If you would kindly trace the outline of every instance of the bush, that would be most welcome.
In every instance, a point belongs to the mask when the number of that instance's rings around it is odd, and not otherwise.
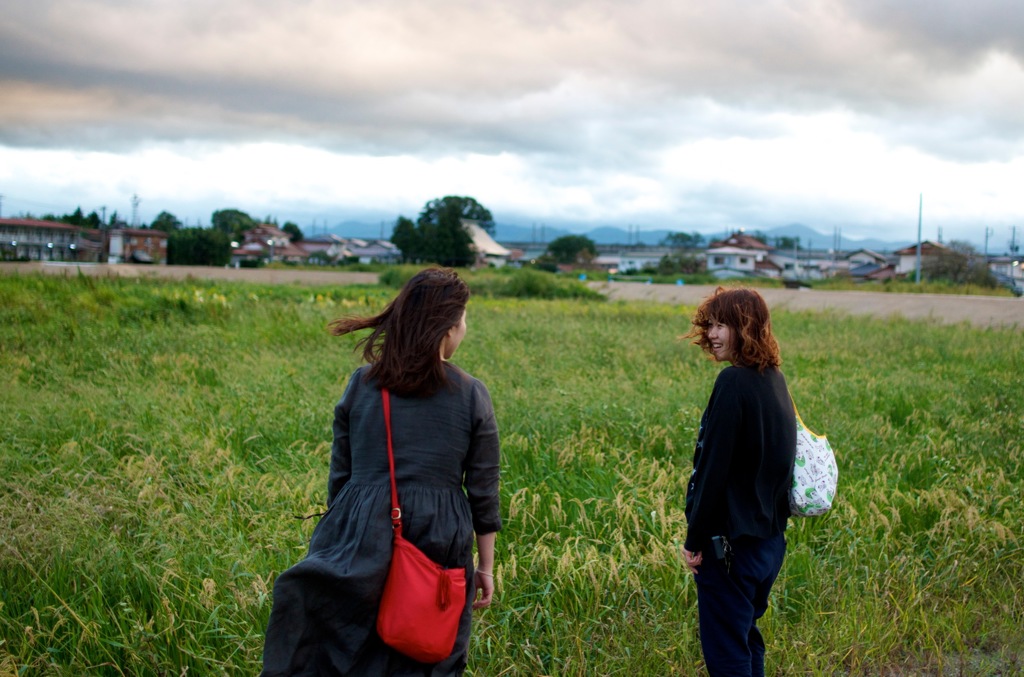
[[[477,274],[468,279],[472,293],[494,298],[504,297],[517,298],[605,300],[604,296],[588,287],[580,281],[532,269],[518,269],[503,273]]]
[[[379,283],[384,286],[396,289],[400,289],[410,279],[421,270],[430,266],[424,265],[399,265],[397,266],[390,266],[379,275]]]
[[[457,269],[458,273],[468,284],[472,294],[492,298],[578,299],[591,300],[605,300],[604,296],[575,279],[533,269],[491,268],[478,271]],[[392,266],[380,273],[379,280],[380,285],[398,290],[414,275],[428,266],[423,265]]]

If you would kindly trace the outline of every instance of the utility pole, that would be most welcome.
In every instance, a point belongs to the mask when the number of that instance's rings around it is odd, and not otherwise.
[[[1011,253],[1016,254],[1018,251],[1018,246],[1016,243],[1016,226],[1011,226],[1011,234],[1010,249]]]
[[[994,232],[991,227],[985,226],[984,254],[987,262],[988,259],[988,252],[989,238]]]
[[[132,209],[132,226],[136,228],[139,226],[138,217],[138,208],[141,201],[137,194],[133,194],[131,199]]]
[[[100,207],[101,213],[101,221],[102,225],[106,226],[106,207],[105,205]]]
[[[922,247],[921,240],[922,218],[923,208],[923,193],[919,195],[919,209],[918,230],[916,254],[916,262],[915,283],[920,285],[921,279],[921,251]]]

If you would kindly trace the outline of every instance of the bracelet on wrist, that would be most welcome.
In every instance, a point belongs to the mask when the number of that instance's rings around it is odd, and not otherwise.
[[[493,579],[493,574],[481,571],[478,570],[476,573],[486,576]]]

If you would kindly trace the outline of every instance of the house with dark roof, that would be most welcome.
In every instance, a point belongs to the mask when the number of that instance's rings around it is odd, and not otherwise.
[[[294,245],[306,252],[309,263],[334,264],[357,262],[362,264],[379,263],[397,263],[401,258],[401,253],[397,246],[385,239],[375,239],[347,238],[332,234],[304,239]]]
[[[896,265],[891,263],[865,262],[850,268],[848,272],[849,276],[855,281],[881,281],[897,278]]]

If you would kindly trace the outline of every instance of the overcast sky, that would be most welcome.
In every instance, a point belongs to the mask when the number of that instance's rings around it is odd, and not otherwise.
[[[921,193],[925,238],[982,240],[990,227],[992,250],[1004,249],[1016,224],[1018,242],[1024,238],[1024,11],[1021,0],[507,0],[374,0],[4,0],[0,21],[0,189],[2,216],[105,208],[130,219],[132,194],[139,195],[138,221],[147,223],[165,209],[190,224],[208,224],[211,211],[225,207],[296,222],[305,230],[350,219],[392,222],[399,215],[415,217],[426,201],[446,195],[471,195],[492,212],[498,223],[543,224],[581,231],[603,225],[717,234],[733,228],[764,230],[796,222],[847,238],[915,239]]]

